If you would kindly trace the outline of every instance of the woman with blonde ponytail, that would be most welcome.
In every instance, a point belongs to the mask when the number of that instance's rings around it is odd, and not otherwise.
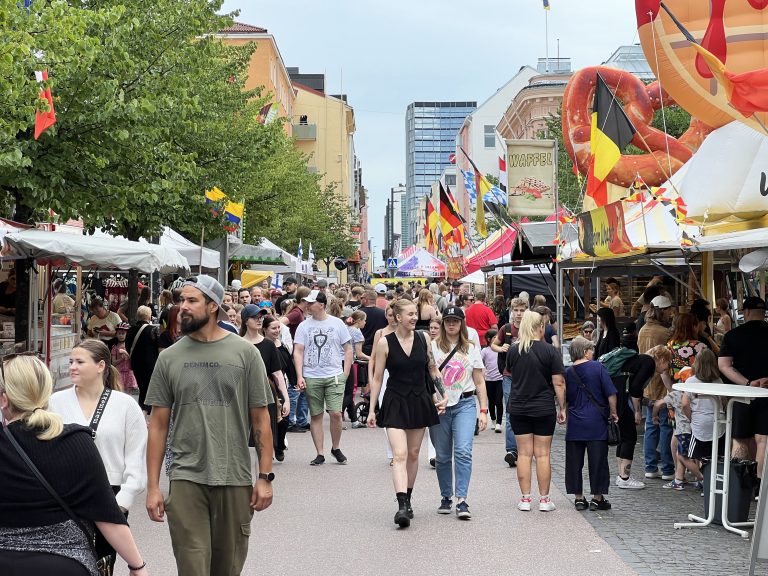
[[[131,576],[146,576],[148,572],[113,493],[101,458],[88,429],[74,424],[63,424],[61,417],[48,409],[52,386],[51,376],[45,364],[34,355],[21,355],[0,359],[0,409],[4,423],[0,438],[0,493],[0,573],[4,576],[19,576],[29,574],[55,574],[59,576],[96,576],[97,570],[90,532],[95,525],[128,564]],[[69,508],[68,513],[47,490],[21,454],[27,457],[40,474]]]
[[[519,340],[508,350],[506,368],[512,379],[511,388],[507,407],[510,423],[518,446],[517,475],[522,496],[517,506],[520,511],[531,511],[531,468],[534,455],[536,460],[537,479],[540,497],[539,511],[552,511],[556,508],[549,496],[551,477],[550,455],[552,439],[556,423],[565,424],[567,409],[565,398],[565,371],[559,351],[544,341],[545,319],[537,312],[525,311],[522,317],[519,329]],[[559,412],[555,415],[555,397],[559,406]]]
[[[109,481],[116,496],[117,503],[126,515],[135,498],[146,489],[146,459],[147,427],[144,415],[136,401],[127,394],[121,393],[120,373],[111,361],[111,352],[104,342],[94,339],[87,339],[74,347],[70,355],[70,376],[74,386],[51,395],[50,410],[61,415],[63,421],[89,427],[93,430],[96,446],[103,460]],[[104,556],[110,556],[114,562],[114,551],[97,533],[97,551]]]

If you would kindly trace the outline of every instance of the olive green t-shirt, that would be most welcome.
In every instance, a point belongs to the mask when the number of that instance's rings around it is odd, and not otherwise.
[[[169,472],[171,480],[185,480],[211,486],[243,486],[252,484],[251,461],[248,445],[250,429],[250,408],[267,406],[270,392],[264,364],[256,347],[233,333],[213,342],[201,342],[187,336],[161,352],[152,375],[146,400],[147,405],[173,408],[170,448],[174,458]]]

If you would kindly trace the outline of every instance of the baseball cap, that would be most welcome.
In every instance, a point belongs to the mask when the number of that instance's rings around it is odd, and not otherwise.
[[[750,296],[745,299],[743,303],[742,310],[766,310],[766,305],[765,301],[761,298],[756,296]]]
[[[298,284],[297,279],[294,277],[286,277],[283,281],[283,286],[285,286],[287,284]]]
[[[458,281],[454,280],[451,284],[452,287],[460,287],[461,285],[462,284]]]
[[[668,308],[672,306],[672,302],[667,296],[659,295],[651,300],[651,305],[657,308],[663,309]]]
[[[382,283],[377,283],[375,286],[375,291],[379,294],[385,294],[387,290],[386,285]]]
[[[310,303],[319,302],[323,304],[327,304],[327,299],[326,295],[318,290],[312,290],[308,296],[306,296],[303,300]]]
[[[463,310],[459,307],[455,306],[450,307],[446,308],[443,314],[443,319],[450,318],[454,318],[458,319],[463,320],[465,319],[465,315]]]
[[[317,283],[318,287],[323,288],[327,288],[328,284],[327,280],[323,279],[321,279],[317,281]]]
[[[270,292],[270,297],[279,296],[280,296],[283,294],[281,290],[279,289],[272,289]]]
[[[260,316],[259,315],[262,311],[257,305],[253,304],[246,304],[241,311],[241,320],[244,325],[249,318]]]
[[[225,292],[223,286],[211,276],[201,275],[190,277],[184,282],[183,286],[192,286],[200,291],[214,302],[218,308],[218,315],[217,320],[228,321],[227,313],[221,307],[223,297]]]
[[[237,279],[235,279],[231,282],[231,286],[233,290],[239,290],[241,287],[241,281]]]

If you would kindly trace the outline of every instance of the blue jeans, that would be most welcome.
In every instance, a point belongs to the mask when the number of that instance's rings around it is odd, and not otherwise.
[[[506,420],[505,431],[505,440],[506,452],[512,452],[517,453],[517,448],[516,439],[511,427],[509,413],[507,409],[509,397],[511,392],[512,378],[508,375],[503,375],[502,386],[503,391],[505,416]]]
[[[663,409],[659,411],[659,415],[660,425],[653,424],[652,413],[652,405],[646,406],[646,416],[644,436],[644,460],[645,472],[656,472],[658,469],[658,465],[656,453],[657,445],[661,458],[661,465],[662,473],[666,475],[675,473],[675,465],[671,449],[671,441],[673,429],[668,420],[668,415],[667,410]]]
[[[309,412],[308,405],[304,391],[300,391],[289,385],[288,387],[287,385],[290,402],[290,410],[289,421],[290,425],[305,426],[309,423]]]
[[[454,470],[456,487],[455,492],[456,498],[466,498],[468,490],[472,467],[472,450],[476,417],[476,404],[474,396],[462,399],[455,405],[447,408],[445,413],[440,418],[440,424],[430,427],[430,436],[434,444],[436,452],[436,470],[442,497],[450,498],[454,495],[453,484]]]

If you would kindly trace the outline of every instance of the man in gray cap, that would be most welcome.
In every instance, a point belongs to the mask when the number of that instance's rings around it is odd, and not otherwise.
[[[220,328],[216,321],[228,318],[220,306],[225,289],[211,276],[200,275],[187,280],[182,287],[180,310],[181,332],[186,335],[160,355],[150,382],[146,403],[153,406],[147,450],[147,509],[151,520],[161,522],[166,512],[178,573],[187,576],[208,576],[212,574],[240,574],[248,552],[248,529],[254,512],[266,509],[272,503],[272,430],[267,406],[271,395],[264,364],[257,349],[243,339]],[[172,408],[174,415],[174,432],[169,446],[174,457],[171,465],[169,499],[165,502],[158,483],[164,458]],[[258,479],[254,486],[248,442],[251,427],[255,445]]]

